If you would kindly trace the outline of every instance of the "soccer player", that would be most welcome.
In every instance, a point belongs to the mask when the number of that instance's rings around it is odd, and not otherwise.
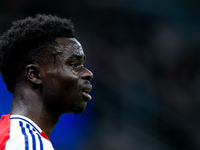
[[[10,113],[1,117],[0,124],[0,150],[52,150],[54,149],[49,139],[52,130],[58,121],[61,114],[68,113],[82,113],[84,110],[88,101],[93,98],[88,93],[93,89],[90,81],[93,77],[93,73],[84,66],[84,62],[86,57],[81,45],[74,36],[74,27],[70,20],[65,19],[50,15],[43,15],[39,14],[34,17],[29,17],[25,19],[14,22],[11,28],[0,37],[0,70],[4,81],[8,90],[13,94],[13,98]]]

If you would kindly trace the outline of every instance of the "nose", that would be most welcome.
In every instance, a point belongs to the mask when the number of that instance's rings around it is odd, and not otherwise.
[[[89,69],[85,68],[85,71],[84,69],[83,73],[81,77],[82,79],[91,80],[93,78],[93,74]]]

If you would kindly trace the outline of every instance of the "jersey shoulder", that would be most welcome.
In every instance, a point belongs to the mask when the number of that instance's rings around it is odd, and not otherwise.
[[[3,116],[0,121],[0,133],[0,137],[4,137],[4,139],[0,144],[0,150],[26,150],[24,149],[34,150],[38,149],[42,150],[44,149],[53,150],[53,147],[51,143],[48,139],[45,138],[43,134],[45,134],[33,121],[27,118],[22,116],[13,115],[9,115],[7,116]]]
[[[10,137],[10,115],[2,115],[0,121],[0,149],[3,150],[5,149],[6,143],[8,141]]]

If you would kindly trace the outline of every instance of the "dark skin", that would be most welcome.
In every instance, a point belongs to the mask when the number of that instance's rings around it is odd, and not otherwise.
[[[48,137],[50,137],[51,132],[54,127],[58,121],[61,114],[68,113],[74,113],[78,114],[83,112],[86,106],[88,101],[92,98],[88,93],[92,90],[92,86],[89,81],[94,77],[91,71],[84,67],[85,56],[81,44],[74,38],[59,37],[55,40],[62,48],[57,48],[56,53],[40,64],[36,62],[32,64],[27,65],[23,74],[16,87],[13,95],[13,99],[12,106],[10,112],[11,115],[21,115],[27,117],[33,121],[45,132]]]

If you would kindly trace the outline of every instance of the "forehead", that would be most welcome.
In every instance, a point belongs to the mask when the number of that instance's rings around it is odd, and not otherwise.
[[[66,54],[64,55],[70,57],[72,56],[70,55],[84,56],[84,54],[81,44],[74,38],[60,37],[61,38],[56,38],[56,42],[58,43],[61,48],[62,53]]]

